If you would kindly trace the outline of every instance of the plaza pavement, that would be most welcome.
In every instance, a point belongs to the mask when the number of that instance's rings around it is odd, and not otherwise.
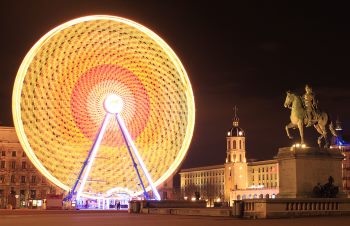
[[[214,217],[192,216],[166,215],[136,214],[130,214],[124,211],[28,211],[15,210],[11,211],[0,210],[0,226],[120,226],[193,226],[231,226],[235,225],[240,226],[248,226],[252,225],[261,226],[295,226],[299,225],[304,226],[345,226],[350,225],[350,216],[328,217],[292,218],[288,219],[266,219],[252,220],[240,219],[229,217]]]

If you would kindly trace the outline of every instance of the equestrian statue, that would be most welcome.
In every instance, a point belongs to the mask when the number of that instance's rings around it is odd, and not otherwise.
[[[299,130],[301,140],[301,144],[305,144],[304,141],[304,125],[307,127],[313,126],[317,131],[320,135],[317,141],[320,148],[322,144],[322,138],[324,141],[324,147],[328,149],[329,145],[327,134],[327,126],[333,136],[337,136],[336,132],[334,129],[333,124],[328,114],[319,110],[317,101],[315,100],[315,96],[310,86],[306,84],[305,89],[305,94],[301,97],[292,92],[288,91],[287,92],[286,98],[284,103],[284,107],[291,109],[291,113],[290,118],[291,122],[287,125],[285,127],[287,135],[290,139],[293,139],[289,132],[290,127],[294,129],[298,128]]]

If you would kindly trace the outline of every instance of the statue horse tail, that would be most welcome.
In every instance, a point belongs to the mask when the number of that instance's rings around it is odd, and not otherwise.
[[[329,124],[329,129],[331,133],[334,137],[338,137],[338,135],[335,129],[334,130],[333,121],[329,119],[330,123]]]

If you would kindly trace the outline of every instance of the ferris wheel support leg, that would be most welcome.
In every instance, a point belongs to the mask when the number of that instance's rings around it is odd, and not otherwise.
[[[127,142],[127,146],[130,145],[133,152],[147,180],[155,197],[156,200],[160,200],[160,196],[157,190],[145,165],[129,133],[121,116],[117,113],[116,116],[116,118],[122,133]],[[143,185],[141,178],[139,176],[141,184]]]
[[[130,156],[133,164],[133,166],[136,172],[141,185],[144,192],[144,196],[148,201],[150,198],[146,190],[143,182],[138,169],[137,164],[135,161],[135,160],[130,149],[129,143],[128,142],[119,122],[118,123],[120,129],[125,142]]]
[[[91,149],[85,162],[84,163],[82,168],[79,174],[77,181],[76,181],[72,190],[72,196],[74,196],[75,190],[76,190],[80,180],[81,182],[76,195],[76,199],[79,199],[85,185],[88,176],[97,153],[102,140],[107,127],[108,123],[110,120],[111,114],[108,113],[107,112],[99,131]],[[82,175],[83,176],[82,180],[81,179]]]

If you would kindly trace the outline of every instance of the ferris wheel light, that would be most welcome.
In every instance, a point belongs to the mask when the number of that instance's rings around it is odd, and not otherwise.
[[[13,90],[12,105],[14,125],[21,145],[34,166],[49,180],[66,191],[71,191],[72,185],[78,181],[77,186],[86,184],[85,189],[79,189],[79,197],[104,197],[109,190],[118,187],[130,192],[130,197],[144,194],[139,185],[132,182],[137,175],[128,158],[127,146],[120,130],[116,125],[117,121],[115,117],[111,117],[110,123],[106,126],[103,139],[96,143],[105,115],[120,114],[130,134],[130,138],[139,152],[139,157],[145,161],[138,166],[150,171],[141,177],[153,183],[145,183],[146,191],[154,190],[176,172],[187,153],[193,135],[195,120],[195,103],[191,84],[186,71],[181,62],[169,45],[160,37],[152,31],[140,24],[124,18],[106,15],[93,15],[72,20],[55,27],[37,41],[24,58],[17,73]],[[82,180],[76,180],[89,153],[93,145],[104,156],[103,162],[97,153],[93,165],[86,164],[86,171],[91,173],[82,174]],[[117,149],[120,155],[114,155]]]
[[[105,98],[104,103],[104,109],[109,113],[113,114],[120,113],[122,111],[123,107],[123,101],[121,97],[115,94],[110,94]]]

